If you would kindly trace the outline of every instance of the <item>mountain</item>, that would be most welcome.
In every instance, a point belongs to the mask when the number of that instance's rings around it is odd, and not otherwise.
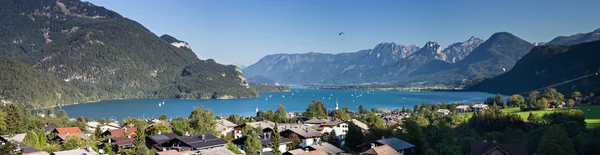
[[[598,61],[600,45],[600,41],[595,41],[573,45],[552,45],[538,46],[534,48],[520,60],[515,65],[511,71],[494,78],[484,80],[468,88],[470,90],[507,94],[524,93],[537,89],[543,88],[557,84],[562,84],[553,87],[563,92],[581,91],[584,92],[596,92],[600,91],[600,76],[596,73],[600,72],[600,61]]]
[[[117,13],[95,5],[77,0],[61,0],[57,1],[45,0],[40,1],[30,0],[8,0],[0,2],[0,21],[3,27],[0,31],[0,56],[5,56],[13,58],[78,89],[86,97],[76,102],[126,98],[152,98],[156,97],[167,98],[179,97],[190,98],[205,98],[209,96],[215,98],[244,97],[257,96],[256,92],[249,88],[242,73],[236,67],[217,64],[210,60],[199,60],[186,43],[168,35],[158,37],[139,23],[121,16]],[[225,85],[205,87],[205,83],[210,83],[222,74],[226,75],[218,79]],[[32,98],[44,98],[48,96],[32,96]],[[41,106],[55,105],[50,103],[43,103]],[[13,98],[8,98],[19,102],[23,101]],[[183,74],[187,72],[193,73],[190,75]],[[177,86],[186,86],[185,89]]]
[[[388,42],[384,42],[377,45],[372,49],[362,50],[356,52],[350,53],[328,54],[311,52],[303,54],[280,54],[268,55],[262,58],[256,63],[249,66],[242,70],[247,77],[259,76],[263,76],[267,78],[287,84],[319,84],[329,80],[338,78],[340,76],[360,74],[384,66],[396,64],[399,61],[403,60],[419,50],[420,48],[415,45],[402,45]]]
[[[511,34],[506,32],[500,32],[494,34],[488,39],[473,50],[470,54],[460,61],[453,64],[437,60],[423,66],[410,74],[411,80],[415,82],[423,82],[449,84],[455,84],[474,79],[497,76],[506,71],[510,70],[518,60],[530,50],[534,45]]]
[[[256,75],[258,76],[249,77],[248,80],[251,84],[252,83],[263,85],[278,85],[278,82],[261,75]]]
[[[600,29],[597,29],[593,31],[588,33],[581,33],[569,36],[560,36],[555,38],[546,44],[558,44],[562,45],[571,44],[576,44],[593,41],[600,40]]]
[[[85,100],[85,97],[79,90],[68,83],[57,79],[43,72],[37,70],[31,66],[14,59],[0,56],[0,82],[0,100],[9,100],[18,101],[26,104],[28,108],[34,108],[34,105],[52,104],[53,105],[65,103],[74,103],[78,101]]]
[[[448,58],[447,61],[451,63],[455,63],[461,60],[468,55],[476,48],[485,41],[483,40],[475,37],[471,37],[471,38],[464,42],[458,42],[453,44],[449,46],[443,50],[443,53],[446,54]]]

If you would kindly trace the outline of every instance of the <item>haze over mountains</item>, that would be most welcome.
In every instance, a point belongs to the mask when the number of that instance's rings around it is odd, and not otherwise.
[[[448,85],[467,85],[476,83],[486,78],[494,77],[511,70],[516,63],[534,47],[549,44],[576,44],[600,39],[600,29],[590,32],[568,36],[558,37],[547,43],[537,42],[533,44],[507,32],[497,32],[485,40],[473,37],[463,42],[458,42],[443,49],[436,42],[427,42],[422,48],[415,45],[402,45],[395,43],[384,42],[377,45],[373,48],[350,53],[330,54],[315,53],[297,54],[283,54],[267,55],[256,63],[249,66],[243,70],[247,77],[261,76],[261,80],[268,79],[288,84],[337,84],[396,83],[427,85],[443,84]]]

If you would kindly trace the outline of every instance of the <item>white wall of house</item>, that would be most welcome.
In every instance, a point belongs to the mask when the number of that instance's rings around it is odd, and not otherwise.
[[[225,136],[232,133],[234,131],[232,127],[228,127],[228,128],[223,129],[225,130],[220,131],[220,134],[224,136]]]
[[[320,140],[320,138],[319,137],[315,137],[313,138],[301,139],[301,141],[299,145],[302,147],[306,147],[319,142]]]
[[[282,143],[279,147],[280,152],[287,152],[287,145],[283,144]],[[265,147],[267,148],[263,148],[262,151],[265,152],[269,152],[273,150],[269,147]]]
[[[338,138],[343,139],[347,133],[348,131],[348,123],[340,123],[342,124],[338,124],[338,125],[333,127],[332,130],[333,131],[335,131],[337,137],[338,135]]]

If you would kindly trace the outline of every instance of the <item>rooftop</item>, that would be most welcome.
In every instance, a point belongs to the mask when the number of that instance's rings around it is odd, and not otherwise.
[[[391,138],[386,138],[379,140],[376,141],[379,143],[385,145],[387,145],[393,148],[393,149],[398,151],[408,149],[416,146],[407,142],[394,137],[389,137]]]
[[[317,143],[310,146],[308,147],[311,147],[315,149],[316,150],[322,150],[331,155],[336,155],[340,153],[343,153],[344,151],[337,147],[333,145],[326,142],[320,142],[322,143]]]
[[[471,145],[471,153],[469,154],[483,154],[490,153],[488,152],[495,150],[493,149],[498,149],[506,153],[511,154],[527,154],[527,150],[526,146],[522,145],[512,144],[500,144],[492,142],[471,142],[470,147]]]
[[[65,133],[72,134],[83,134],[83,133],[79,127],[69,127],[67,128],[56,128],[55,130],[59,135],[62,134],[67,134]]]
[[[400,155],[400,153],[399,152],[395,150],[391,147],[387,145],[382,145],[370,149],[364,152],[363,155]]]
[[[286,129],[297,134],[305,138],[320,137],[324,135],[320,132],[312,128],[308,127],[303,127],[299,128],[294,128]]]
[[[350,120],[356,125],[364,130],[369,130],[369,127],[365,124],[355,119]]]

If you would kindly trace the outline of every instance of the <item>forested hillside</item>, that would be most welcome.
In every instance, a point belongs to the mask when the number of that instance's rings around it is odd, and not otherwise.
[[[69,84],[78,89],[87,99],[80,101],[128,98],[146,98],[155,97],[170,98],[174,97],[195,98],[206,98],[224,96],[231,98],[240,97],[256,97],[256,92],[248,87],[242,74],[233,67],[228,67],[216,63],[199,60],[186,43],[169,36],[160,38],[140,24],[132,20],[125,18],[114,12],[87,2],[82,2],[78,0],[41,1],[27,0],[9,0],[0,2],[0,11],[3,15],[0,19],[3,28],[0,29],[0,56],[8,56],[21,61],[30,66],[59,80]],[[191,79],[183,77],[182,72],[191,68],[207,69],[193,75],[197,77],[209,77],[223,73],[228,74],[226,78],[221,78],[219,82],[224,85],[208,87],[204,85],[216,83],[206,78]],[[47,101],[46,103],[34,103],[38,106],[56,105]],[[31,98],[48,98],[43,95],[32,95]],[[195,95],[183,95],[191,92],[202,92]],[[16,98],[7,97],[8,100],[22,101]],[[180,89],[176,86],[187,86]],[[205,94],[219,94],[209,96]]]

